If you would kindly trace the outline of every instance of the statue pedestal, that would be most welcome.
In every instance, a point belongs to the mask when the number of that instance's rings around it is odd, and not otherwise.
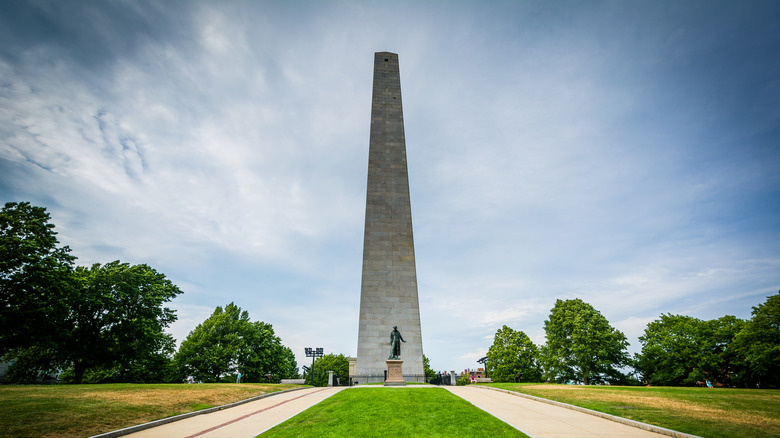
[[[405,386],[405,382],[403,376],[402,368],[403,360],[386,359],[387,369],[387,378],[385,382],[384,381],[384,386]]]

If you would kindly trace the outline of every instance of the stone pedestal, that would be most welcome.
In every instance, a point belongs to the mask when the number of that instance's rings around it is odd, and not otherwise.
[[[397,360],[389,359],[386,360],[387,370],[387,378],[385,382],[384,381],[384,386],[405,386],[405,381],[403,376],[403,372],[402,368],[403,360]]]
[[[328,380],[328,387],[332,387],[334,382],[333,381],[334,375],[334,371],[328,371],[329,375]]]

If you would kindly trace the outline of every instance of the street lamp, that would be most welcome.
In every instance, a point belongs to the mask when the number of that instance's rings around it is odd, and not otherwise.
[[[488,376],[486,363],[488,359],[486,355],[485,357],[480,358],[477,362],[483,364],[484,368],[485,375],[486,379]]]
[[[312,386],[315,386],[314,381],[314,364],[315,358],[323,356],[323,348],[310,348],[306,347],[305,350],[306,357],[312,357],[312,366],[309,373],[311,376],[311,382]]]

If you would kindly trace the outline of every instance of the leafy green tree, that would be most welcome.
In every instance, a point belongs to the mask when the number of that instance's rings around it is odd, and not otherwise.
[[[741,331],[734,337],[734,350],[739,359],[739,379],[741,384],[766,388],[780,388],[780,292],[767,298],[766,302],[753,308],[751,319],[747,321]]]
[[[248,382],[263,382],[272,381],[277,383],[283,378],[295,378],[298,374],[298,369],[294,354],[291,349],[281,344],[281,340],[275,334],[271,324],[257,321],[251,323],[252,327],[244,333],[244,348],[240,349],[238,357],[238,367],[242,375],[242,380]]]
[[[699,365],[701,358],[701,333],[704,322],[691,316],[664,314],[658,319],[649,323],[639,340],[642,345],[641,353],[637,357],[637,367],[645,382],[654,385],[672,386],[691,385],[704,378]]]
[[[630,363],[630,358],[626,350],[628,343],[624,334],[611,326],[605,317],[589,304],[579,299],[565,300],[557,300],[545,325],[547,342],[542,351],[543,362],[547,378],[556,381],[574,380],[586,384],[605,382],[622,382],[625,378],[620,369]]]
[[[67,246],[59,247],[54,225],[49,223],[50,217],[45,208],[33,206],[26,202],[8,202],[0,212],[0,357],[16,360],[19,365],[16,370],[32,370],[33,377],[39,371],[47,372],[60,366],[54,353],[68,335],[65,323],[69,315],[69,302],[76,292],[77,284],[73,275],[75,257],[69,254],[70,250]]]
[[[514,330],[505,325],[494,335],[494,341],[487,354],[486,368],[492,380],[498,382],[510,382],[515,381],[515,376],[519,376],[519,380],[523,382],[537,382],[541,380],[541,373],[537,362],[539,353],[537,347],[524,332]]]
[[[131,266],[117,261],[101,266],[97,264],[90,268],[74,268],[69,247],[59,248],[53,224],[48,223],[50,218],[45,209],[24,203],[7,203],[0,214],[0,339],[0,357],[15,362],[9,371],[10,377],[22,380],[72,367],[72,382],[81,383],[86,371],[92,369],[96,375],[111,376],[112,381],[159,381],[168,364],[174,343],[172,338],[162,331],[176,318],[174,312],[162,305],[182,292],[161,274],[146,265]]]
[[[166,335],[163,343],[158,351],[151,351],[141,355],[129,356],[114,364],[108,364],[86,369],[81,382],[87,384],[112,383],[176,383],[171,355],[175,352],[175,341],[170,335]],[[66,383],[76,383],[74,368],[69,368],[60,374],[59,381]]]
[[[311,383],[311,376],[313,375],[314,386],[327,386],[329,373],[327,371],[334,371],[334,376],[338,376],[342,381],[349,378],[349,368],[348,357],[341,354],[337,355],[333,354],[328,354],[316,359],[315,358],[313,372],[310,372],[308,381]]]
[[[276,381],[297,376],[297,365],[291,350],[281,344],[281,340],[276,336],[270,324],[250,321],[249,314],[231,302],[225,308],[217,307],[211,316],[195,328],[182,343],[173,360],[182,376],[192,375],[195,379],[206,382],[217,382],[241,372],[243,382]]]
[[[163,306],[182,291],[163,275],[147,265],[132,265],[115,261],[104,265],[96,264],[89,268],[78,267],[77,273],[81,286],[79,296],[71,302],[72,327],[70,336],[61,353],[74,364],[74,383],[81,383],[86,370],[94,367],[116,368],[121,382],[133,374],[142,381],[159,381],[162,377],[146,376],[142,378],[144,364],[163,364],[172,352],[174,343],[172,337],[163,331],[176,319],[175,311]]]
[[[281,381],[281,379],[293,379],[299,377],[299,369],[293,351],[288,347],[279,344],[277,350],[276,361],[271,371],[272,380],[277,383]]]
[[[428,358],[424,355],[423,356],[424,373],[425,375],[426,381],[427,381],[436,377],[436,373],[430,366],[430,362]]]
[[[666,314],[649,324],[639,339],[643,346],[641,351],[637,356],[636,367],[645,382],[650,384],[670,386],[693,385],[708,379],[729,385],[736,358],[734,349],[730,344],[745,322],[733,316],[725,316],[715,320],[705,321],[688,316]]]
[[[726,315],[720,318],[703,322],[701,335],[702,339],[701,348],[702,355],[699,365],[704,374],[704,378],[730,386],[734,385],[733,379],[739,363],[737,350],[733,342],[735,337],[745,325],[745,321],[730,315]]]

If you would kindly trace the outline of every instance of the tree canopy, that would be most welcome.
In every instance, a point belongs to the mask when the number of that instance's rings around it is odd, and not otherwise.
[[[628,343],[624,334],[611,326],[605,317],[589,304],[579,299],[557,300],[550,314],[549,319],[544,322],[547,341],[542,353],[546,377],[554,381],[577,381],[586,384],[604,382],[620,382],[625,378],[620,369],[631,362],[626,350]]]
[[[767,298],[766,302],[753,308],[751,319],[747,321],[742,329],[734,338],[734,350],[739,359],[739,380],[745,385],[767,388],[780,388],[780,292]]]
[[[80,383],[88,369],[99,369],[115,381],[160,381],[174,343],[164,331],[176,318],[174,311],[162,306],[182,292],[160,273],[145,265],[132,266],[116,261],[104,265],[96,264],[89,268],[74,268],[74,259],[68,247],[59,247],[50,217],[45,209],[24,203],[6,203],[0,214],[0,336],[0,357],[13,362],[8,374],[18,380],[30,379],[59,370],[73,368],[73,382]]]
[[[649,323],[639,341],[643,346],[641,352],[637,357],[637,370],[642,374],[643,380],[647,383],[655,385],[681,385],[692,384],[705,378],[700,369],[700,350],[703,321],[689,316],[665,314],[658,319]]]
[[[0,358],[11,352],[17,356],[20,350],[36,349],[44,356],[61,344],[65,334],[62,324],[69,316],[68,302],[76,292],[76,284],[73,274],[75,257],[71,255],[68,246],[60,247],[53,224],[49,223],[50,217],[45,208],[33,206],[26,202],[8,202],[0,212]]]
[[[640,339],[643,347],[637,358],[636,367],[645,382],[656,385],[695,385],[707,380],[729,386],[751,386],[776,387],[778,382],[772,379],[780,369],[772,367],[772,354],[777,358],[780,342],[780,332],[776,321],[773,326],[771,320],[773,296],[766,303],[754,308],[753,319],[747,322],[730,315],[707,321],[681,315],[664,315],[649,324]],[[779,305],[774,313],[776,320],[780,310]]]
[[[281,344],[281,340],[275,335],[271,324],[251,321],[248,313],[231,302],[223,308],[218,306],[210,317],[196,327],[182,343],[174,359],[182,378],[190,375],[203,382],[218,382],[241,372],[243,381],[249,382],[272,381],[278,382],[283,378],[293,378],[298,376],[297,365],[292,351]]]
[[[436,377],[436,371],[433,370],[430,366],[430,362],[428,358],[424,355],[423,356],[424,373],[425,375],[426,381]]]
[[[538,364],[538,348],[524,332],[515,330],[505,325],[494,335],[494,341],[487,354],[486,366],[489,378],[497,382],[514,382],[516,376],[523,382],[537,382],[541,380],[541,373]]]
[[[134,381],[155,381],[153,376],[140,376],[139,362],[151,364],[162,360],[173,352],[174,340],[164,330],[176,320],[175,311],[163,306],[181,293],[180,289],[163,275],[147,265],[132,265],[115,261],[104,265],[96,264],[89,268],[78,267],[77,274],[81,286],[79,295],[71,304],[72,325],[70,338],[63,351],[74,364],[75,382],[81,383],[85,370],[96,367],[117,367],[119,375],[134,374]]]
[[[329,373],[327,371],[334,371],[334,375],[339,377],[342,382],[349,377],[349,368],[348,357],[341,354],[328,354],[316,359],[315,358],[313,371],[307,377],[307,381],[311,384],[311,376],[313,376],[313,386],[327,386]]]

